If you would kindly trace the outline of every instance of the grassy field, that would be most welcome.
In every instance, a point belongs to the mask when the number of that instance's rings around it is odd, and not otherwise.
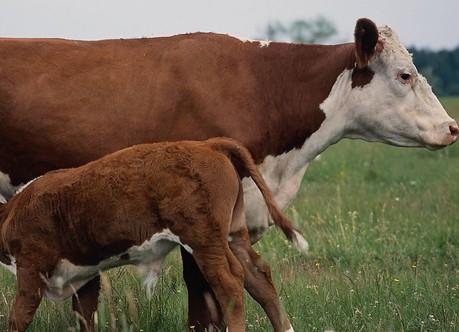
[[[435,152],[419,149],[405,149],[354,141],[344,141],[327,150],[320,160],[311,165],[304,179],[302,189],[288,212],[300,227],[310,242],[311,250],[309,257],[302,257],[289,246],[277,230],[272,229],[255,248],[271,263],[278,288],[296,331],[459,331],[459,145]],[[140,283],[131,269],[119,269],[103,275],[103,295],[100,302],[98,315],[99,331],[183,331],[186,323],[186,291],[182,279],[178,253],[176,250],[169,258],[152,298],[148,300]],[[29,331],[73,331],[76,324],[68,302],[63,305],[44,301]],[[7,313],[15,292],[13,276],[0,270],[0,330],[5,330]],[[266,317],[259,307],[247,296],[247,325],[249,331],[271,331]],[[459,119],[459,99],[447,98],[442,101],[451,114]]]

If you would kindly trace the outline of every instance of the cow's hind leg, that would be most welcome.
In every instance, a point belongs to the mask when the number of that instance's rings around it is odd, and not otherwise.
[[[32,320],[35,313],[40,303],[45,290],[46,290],[46,284],[44,280],[45,274],[30,267],[24,268],[19,267],[17,273],[17,287],[15,300],[10,313],[8,328],[8,332],[21,332],[25,331]]]
[[[200,251],[193,252],[193,255],[204,276],[211,286],[218,301],[222,309],[224,320],[227,326],[228,332],[241,332],[245,331],[244,307],[243,294],[243,271],[241,265],[228,247],[223,254],[218,254],[219,249],[214,246],[204,252]]]
[[[190,331],[197,332],[210,332],[216,330],[223,330],[224,326],[223,318],[219,304],[210,286],[205,279],[191,254],[181,247],[181,252],[183,264],[183,275],[188,291],[188,324]]]
[[[271,272],[269,267],[262,258],[252,249],[247,232],[242,231],[236,234],[231,234],[230,248],[236,256],[243,267],[245,276],[244,280],[246,289],[250,294],[263,308],[269,318],[274,329],[277,332],[293,331],[290,323],[283,307],[279,299],[278,295],[271,277]]]
[[[94,321],[94,316],[97,310],[99,293],[100,289],[100,277],[99,275],[87,283],[77,291],[75,295],[73,295],[72,300],[72,307],[74,311],[78,313],[78,318],[80,323],[80,327],[81,331],[91,332],[95,330]]]

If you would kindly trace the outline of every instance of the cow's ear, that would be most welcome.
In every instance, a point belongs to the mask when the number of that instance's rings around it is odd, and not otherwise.
[[[360,18],[356,24],[354,35],[355,39],[356,55],[356,60],[358,68],[363,68],[367,66],[370,59],[374,54],[378,40],[378,31],[377,27],[374,22],[369,19],[365,18]]]

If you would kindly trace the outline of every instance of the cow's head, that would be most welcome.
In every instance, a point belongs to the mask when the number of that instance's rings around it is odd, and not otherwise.
[[[446,112],[436,97],[427,81],[417,70],[408,51],[400,42],[395,32],[386,26],[378,28],[370,19],[358,19],[355,30],[355,44],[356,64],[354,69],[348,73],[348,80],[353,82],[347,90],[346,103],[348,112],[347,119],[346,137],[355,138],[362,138],[366,140],[383,142],[399,146],[421,146],[431,148],[443,147],[453,143],[457,140],[459,132],[458,125]]]

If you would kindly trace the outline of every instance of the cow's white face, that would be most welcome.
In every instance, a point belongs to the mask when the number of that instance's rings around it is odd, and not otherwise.
[[[408,51],[400,42],[397,35],[388,26],[378,28],[379,35],[372,54],[367,54],[367,58],[360,59],[360,68],[359,78],[347,95],[346,108],[350,114],[345,136],[351,138],[360,138],[371,141],[377,141],[400,146],[405,146],[434,148],[443,147],[453,143],[458,139],[459,130],[456,123],[446,112],[436,97],[427,81],[417,70]],[[356,31],[356,47],[358,47],[358,25]],[[359,65],[359,52],[357,52],[357,62]]]

